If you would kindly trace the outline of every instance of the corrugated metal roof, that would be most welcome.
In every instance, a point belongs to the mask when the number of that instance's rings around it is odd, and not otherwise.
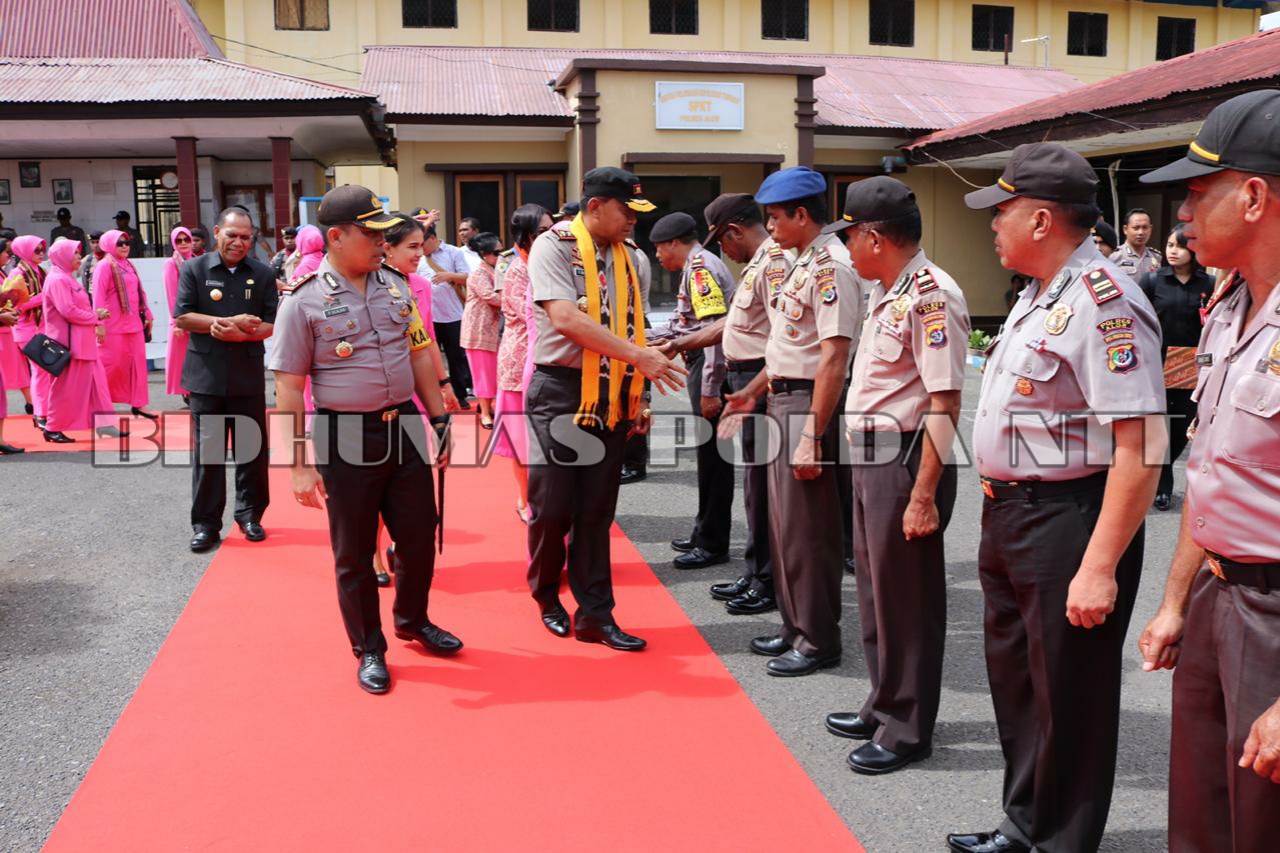
[[[826,74],[815,81],[819,126],[853,128],[918,130],[950,127],[981,116],[1080,87],[1080,81],[1064,72],[1050,69],[906,59],[834,55],[636,50],[595,51],[449,47],[369,46],[362,86],[379,95],[391,115],[572,116],[570,103],[548,85],[576,58],[742,62],[826,67]]]
[[[1251,35],[1139,69],[1061,94],[1010,109],[917,139],[909,148],[913,149],[1031,124],[1093,113],[1160,100],[1176,94],[1203,91],[1246,81],[1280,77],[1280,28]]]
[[[302,79],[217,58],[157,59],[118,58],[114,59],[0,59],[0,99],[7,103],[118,103],[127,102],[266,101],[368,99],[374,96],[358,90]]]
[[[190,58],[223,55],[194,11],[186,0],[0,0],[0,57]]]

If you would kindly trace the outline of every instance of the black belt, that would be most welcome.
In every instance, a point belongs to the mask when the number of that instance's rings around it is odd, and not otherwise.
[[[815,387],[815,381],[808,379],[798,379],[772,378],[768,380],[768,392],[775,395],[788,394],[803,391],[811,392]]]
[[[1107,472],[1103,471],[1096,474],[1065,481],[1047,481],[1031,480],[1015,482],[1006,482],[985,477],[981,478],[982,489],[987,498],[995,500],[1046,500],[1062,498],[1099,489],[1105,487]]]
[[[1209,567],[1213,574],[1223,581],[1234,584],[1255,587],[1264,592],[1280,589],[1280,563],[1273,562],[1265,563],[1243,563],[1226,558],[1214,552],[1206,550]]]
[[[539,372],[555,378],[574,380],[581,381],[582,368],[577,368],[559,365],[549,365],[537,364],[535,367],[535,372]]]
[[[367,424],[376,423],[385,423],[397,420],[401,414],[420,414],[414,402],[410,400],[384,409],[366,412],[341,411],[323,408],[317,408],[316,413],[320,415],[334,415],[354,417],[361,417]]]
[[[728,361],[728,368],[729,372],[738,373],[748,373],[757,374],[765,368],[765,359],[760,358],[743,361]]]
[[[921,431],[904,432],[892,431],[858,431],[847,429],[845,434],[850,444],[856,447],[867,447],[872,446],[908,448],[914,446],[921,436]]]

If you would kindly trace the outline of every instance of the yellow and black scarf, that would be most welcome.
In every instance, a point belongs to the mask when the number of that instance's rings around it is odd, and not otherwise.
[[[571,229],[584,266],[587,296],[587,314],[617,337],[632,341],[639,346],[645,346],[642,296],[638,279],[625,244],[619,243],[612,244],[612,264],[617,285],[614,289],[614,305],[609,304],[607,283],[597,264],[595,243],[579,213],[572,222]],[[584,349],[583,358],[581,404],[574,418],[574,425],[615,427],[622,418],[621,408],[623,379],[635,376],[635,368],[617,359],[611,359]],[[629,386],[627,418],[634,421],[639,416],[644,382],[632,381]],[[601,378],[608,379],[609,392],[607,421],[599,415]]]
[[[22,258],[18,258],[18,268],[26,280],[29,297],[34,297],[42,292],[45,275],[43,269],[30,263]],[[35,309],[32,313],[33,322],[38,325],[42,325],[43,309]]]

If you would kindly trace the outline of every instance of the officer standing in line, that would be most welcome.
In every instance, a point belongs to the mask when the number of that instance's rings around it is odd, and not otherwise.
[[[843,568],[842,528],[835,463],[840,453],[838,408],[847,372],[851,343],[857,339],[865,284],[852,269],[847,250],[835,236],[821,233],[828,221],[825,178],[804,166],[778,171],[764,180],[755,197],[767,209],[770,230],[779,247],[798,252],[797,259],[776,293],[771,293],[770,334],[766,347],[766,370],[743,390],[730,396],[729,414],[744,415],[754,410],[758,396],[768,388],[767,412],[781,430],[781,449],[769,467],[770,536],[783,630],[779,635],[751,640],[752,652],[771,657],[766,670],[773,676],[802,676],[839,664],[841,657],[840,617]],[[733,422],[722,431],[731,434]]]
[[[1174,667],[1168,849],[1174,853],[1214,850],[1259,851],[1276,847],[1276,817],[1280,812],[1280,599],[1280,469],[1280,253],[1280,89],[1254,91],[1224,102],[1209,115],[1185,158],[1141,178],[1144,184],[1184,180],[1189,194],[1178,213],[1190,246],[1203,263],[1236,271],[1214,297],[1199,350],[1198,421],[1194,422],[1183,523],[1161,607],[1139,640],[1147,670]]]
[[[609,532],[615,515],[624,447],[629,434],[647,432],[653,415],[644,398],[644,379],[652,381],[662,393],[682,387],[685,370],[645,343],[643,302],[638,273],[638,251],[626,243],[634,228],[637,214],[655,209],[643,196],[639,178],[624,169],[605,167],[591,170],[584,177],[582,206],[572,222],[559,223],[534,241],[528,262],[537,335],[534,359],[536,366],[525,400],[530,430],[529,463],[529,584],[546,628],[558,637],[570,634],[569,616],[559,599],[560,580],[567,561],[569,585],[578,604],[573,626],[577,640],[628,652],[644,649],[646,641],[621,630],[614,619]]]
[[[730,392],[740,392],[765,369],[765,354],[770,328],[768,309],[769,296],[779,288],[789,272],[794,256],[776,244],[765,228],[759,206],[751,194],[729,193],[717,197],[703,211],[709,230],[704,249],[719,244],[727,257],[746,267],[726,315],[699,330],[679,336],[661,345],[665,352],[673,353],[721,344],[726,360]],[[756,421],[748,417],[742,424],[743,457],[748,466],[744,473],[744,499],[750,534],[749,573],[731,582],[712,584],[711,597],[725,602],[730,615],[750,615],[777,609],[769,533],[767,434],[758,434]],[[750,415],[765,415],[767,396],[761,393]]]
[[[647,431],[630,436],[626,443],[620,480],[621,485],[643,481],[647,475],[647,466],[649,458],[649,435]],[[648,319],[651,313],[650,294],[652,276],[650,259],[646,253],[639,250],[639,246],[629,238],[626,244],[636,249],[637,271],[640,281],[646,328],[650,327]],[[565,204],[565,208],[573,207],[575,216],[579,204]],[[650,393],[651,386],[646,382],[646,394]]]
[[[692,533],[687,539],[672,540],[672,548],[683,553],[672,561],[677,569],[699,569],[727,561],[732,521],[732,510],[735,482],[731,443],[721,444],[715,433],[727,388],[725,355],[718,342],[705,348],[681,349],[689,372],[688,393],[694,415],[707,419],[712,430],[709,439],[696,447],[698,506]],[[655,245],[658,261],[669,272],[681,271],[676,307],[668,329],[662,330],[666,338],[694,333],[726,315],[736,284],[724,262],[698,242],[696,219],[685,212],[676,212],[660,218],[651,229],[650,239]]]
[[[1144,209],[1134,208],[1126,213],[1122,226],[1125,242],[1114,252],[1110,255],[1110,260],[1136,282],[1145,274],[1157,271],[1163,264],[1162,254],[1148,245],[1153,229],[1150,213]]]
[[[1154,494],[1166,440],[1159,326],[1149,303],[1135,283],[1097,251],[1091,232],[1098,217],[1095,171],[1083,157],[1056,142],[1017,146],[997,184],[966,195],[972,209],[995,207],[995,248],[1003,266],[1032,276],[991,349],[975,418],[974,451],[985,497],[978,569],[984,593],[987,670],[1005,762],[1004,821],[994,832],[948,836],[952,850],[967,853],[1026,851],[1089,853],[1098,849],[1109,811],[1117,750],[1123,641],[1137,594],[1143,551],[1143,521]]]
[[[427,606],[435,559],[433,536],[438,522],[425,427],[413,399],[415,392],[427,407],[431,424],[443,442],[437,462],[447,464],[447,416],[426,330],[412,298],[407,279],[384,265],[384,231],[403,220],[385,213],[377,196],[365,187],[344,185],[325,194],[316,216],[326,231],[327,255],[315,272],[292,282],[281,305],[270,367],[275,373],[279,409],[293,417],[282,419],[284,446],[291,450],[293,495],[302,506],[327,507],[341,613],[358,667],[358,686],[373,694],[390,689],[373,559],[380,513],[396,546],[395,636],[420,642],[430,652],[449,655],[463,648],[460,639],[428,621]],[[309,375],[317,409],[313,429],[317,468],[306,463],[303,452],[303,386]]]
[[[258,542],[267,536],[260,522],[269,503],[265,380],[263,376],[264,340],[272,336],[278,301],[275,275],[268,266],[251,257],[253,225],[249,215],[236,207],[223,210],[214,229],[216,249],[182,264],[174,313],[177,328],[189,333],[188,351],[181,375],[182,386],[189,391],[195,451],[192,470],[191,551],[204,552],[218,544],[226,500],[225,458],[229,431],[235,456],[236,500],[234,518],[248,541]],[[237,420],[228,425],[227,415],[250,419],[257,429],[253,437],[241,432],[248,427]],[[249,450],[256,446],[259,452],[250,457]]]
[[[931,263],[920,246],[922,222],[914,191],[893,177],[877,176],[850,185],[842,218],[823,230],[843,235],[855,267],[862,276],[877,280],[855,361],[846,412],[847,434],[851,444],[854,536],[860,569],[857,580],[864,650],[871,683],[870,693],[859,712],[829,714],[825,727],[838,736],[871,741],[851,753],[847,762],[856,772],[873,775],[891,772],[929,756],[940,698],[946,625],[946,586],[944,536],[956,498],[957,469],[948,462],[960,409],[969,327],[967,306],[961,289],[946,271]]]

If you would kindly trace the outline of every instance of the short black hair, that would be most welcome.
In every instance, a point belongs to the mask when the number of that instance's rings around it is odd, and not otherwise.
[[[819,225],[825,225],[830,222],[825,194],[817,194],[808,197],[779,204],[789,218],[794,218],[798,209],[803,208],[807,211],[809,218]]]
[[[392,216],[399,217],[401,221],[383,231],[385,242],[390,245],[397,245],[402,242],[415,232],[425,232],[425,228],[421,222],[409,215],[401,212],[393,212]]]
[[[1123,219],[1123,225],[1126,226],[1130,225],[1132,217],[1136,215],[1145,215],[1151,218],[1151,215],[1147,209],[1136,207],[1128,210]]]
[[[252,218],[247,208],[241,205],[233,205],[223,209],[220,213],[216,221],[217,227],[222,227],[227,223],[230,217],[241,216],[245,217],[250,222],[251,228],[254,224]]]
[[[858,227],[865,232],[875,231],[897,247],[919,244],[923,236],[922,219],[921,213],[917,210],[906,214],[889,219],[859,223]]]
[[[9,243],[7,238],[0,236],[0,254],[2,254],[9,250]]]
[[[89,238],[92,240],[102,239],[101,238],[104,232],[100,230],[94,230],[89,232]]]
[[[295,226],[288,226],[283,229],[283,235],[289,237],[296,237],[298,230]]]
[[[459,223],[461,225],[467,224],[478,232],[481,231],[481,223],[479,219],[475,217],[468,216],[461,219]]]
[[[1188,247],[1188,240],[1185,233],[1186,223],[1180,222],[1171,231],[1169,237],[1174,240],[1182,248],[1187,249],[1191,257],[1191,263],[1192,269],[1199,269],[1200,265],[1195,252]]]
[[[502,250],[502,244],[500,238],[495,234],[491,232],[482,232],[471,239],[468,243],[468,248],[477,255],[496,254]]]
[[[197,226],[191,229],[190,229],[193,235],[199,237],[207,242],[209,238],[208,231],[202,226]]]
[[[543,207],[535,203],[530,203],[521,206],[513,212],[510,223],[513,244],[527,251],[538,234],[543,217],[551,214]]]
[[[1074,229],[1091,233],[1102,215],[1100,208],[1093,202],[1084,203],[1062,202],[1046,202],[1047,206],[1054,211],[1055,215]]]
[[[437,237],[437,230],[436,223],[432,223],[431,225],[424,226],[424,239],[427,239]]]

